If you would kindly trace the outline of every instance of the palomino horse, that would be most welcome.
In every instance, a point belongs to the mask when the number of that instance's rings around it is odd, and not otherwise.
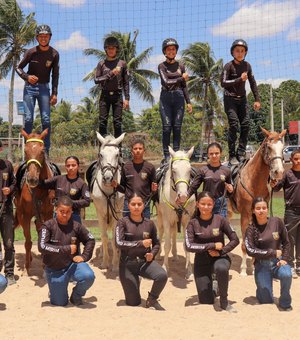
[[[270,132],[262,128],[261,129],[266,137],[255,154],[241,170],[238,176],[234,191],[230,198],[233,208],[237,210],[241,216],[240,218],[243,241],[242,245],[243,257],[241,267],[241,276],[247,276],[246,269],[247,269],[246,260],[246,253],[244,243],[245,233],[248,225],[252,217],[252,210],[251,208],[253,199],[259,196],[269,200],[268,178],[279,180],[282,178],[284,172],[282,155],[283,145],[282,139],[286,132],[284,129],[281,133],[274,132]]]
[[[26,169],[23,181],[17,191],[15,199],[16,212],[15,219],[15,227],[22,225],[25,241],[26,258],[25,261],[25,268],[28,274],[32,258],[31,251],[32,245],[30,227],[32,217],[36,217],[35,224],[38,232],[43,222],[53,217],[53,206],[52,201],[54,197],[54,191],[49,192],[47,189],[43,189],[38,186],[40,180],[53,177],[53,173],[49,166],[45,161],[44,144],[44,139],[48,132],[48,128],[40,134],[33,134],[28,135],[23,129],[21,133],[24,137],[26,141],[25,148],[25,153]]]
[[[113,233],[113,241],[116,222],[122,215],[124,199],[124,195],[116,191],[111,185],[112,181],[116,180],[119,184],[120,180],[120,174],[121,160],[119,146],[125,135],[124,133],[116,139],[112,136],[102,137],[97,131],[97,137],[101,145],[95,173],[94,172],[93,185],[91,194],[96,210],[100,228],[103,252],[103,259],[100,268],[105,269],[109,268],[108,239],[108,230],[111,229]],[[112,263],[114,272],[118,272],[118,262],[119,264],[118,252],[114,241],[112,242],[113,256]]]
[[[159,202],[157,205],[157,211],[158,215],[157,222],[160,239],[161,239],[164,233],[164,256],[163,267],[168,271],[168,258],[171,247],[174,259],[177,259],[177,250],[176,243],[177,229],[179,232],[181,224],[182,224],[184,232],[195,208],[195,200],[194,195],[182,206],[178,206],[175,202],[179,199],[185,202],[187,195],[187,191],[189,186],[191,175],[191,168],[190,159],[193,153],[194,147],[191,148],[188,152],[182,151],[175,152],[170,146],[169,150],[171,157],[167,171],[162,179],[162,182],[159,188]],[[189,278],[192,273],[192,268],[190,260],[190,254],[185,251],[186,261],[185,270],[186,268],[186,277]]]

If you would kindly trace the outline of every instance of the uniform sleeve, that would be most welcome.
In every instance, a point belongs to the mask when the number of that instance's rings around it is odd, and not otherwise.
[[[43,224],[39,232],[38,239],[38,248],[41,254],[58,254],[60,253],[65,254],[71,254],[71,246],[69,245],[64,245],[60,246],[49,243],[50,241],[51,231],[50,233],[51,226],[49,222],[49,220],[47,224],[47,222]]]
[[[266,259],[274,257],[276,257],[276,251],[272,249],[261,249],[256,246],[255,241],[255,233],[256,233],[255,229],[256,229],[254,225],[250,224],[247,229],[246,232],[245,239],[245,243],[246,251],[248,255],[257,259]]]
[[[201,253],[206,252],[206,251],[215,249],[215,244],[214,242],[206,243],[196,243],[195,241],[194,224],[195,219],[194,219],[189,222],[189,223],[186,229],[185,234],[185,246],[187,251],[197,253]]]
[[[157,236],[157,229],[153,221],[151,221],[152,227],[151,240],[152,238],[152,247],[151,252],[154,256],[155,257],[159,251],[160,247],[160,242]]]
[[[78,237],[81,242],[83,243],[84,247],[83,251],[81,255],[85,262],[89,261],[91,259],[95,245],[95,240],[94,236],[90,233],[88,229],[87,229],[82,225],[80,225],[79,229],[79,233]]]
[[[134,248],[140,248],[144,247],[141,240],[136,241],[129,241],[125,240],[125,231],[126,221],[123,217],[122,219],[119,219],[116,226],[115,239],[116,244],[117,248],[125,250],[127,249]]]
[[[54,176],[54,177],[44,180],[40,180],[39,184],[42,188],[47,189],[54,189],[52,190],[56,189],[56,185],[58,177],[59,176]]]
[[[237,79],[229,79],[230,75],[230,73],[231,63],[227,63],[224,67],[221,76],[221,86],[224,88],[231,87],[243,81],[241,77],[235,78]]]
[[[279,181],[276,183],[276,185],[272,188],[274,192],[278,192],[279,191],[284,187],[287,176],[286,171],[285,171],[283,175],[283,178]]]
[[[59,53],[57,52],[54,59],[53,63],[52,74],[52,95],[56,95],[56,97],[58,93],[58,89],[59,73]]]
[[[196,194],[198,189],[202,183],[204,178],[203,174],[202,173],[200,168],[197,173],[190,186],[188,190],[188,197],[190,197],[194,194]]]
[[[30,56],[28,51],[26,51],[23,57],[23,58],[19,64],[16,69],[17,74],[24,80],[26,81],[27,80],[29,75],[23,70],[30,61]]]
[[[84,181],[83,184],[81,188],[81,198],[77,200],[72,200],[73,204],[73,209],[79,209],[84,208],[89,206],[91,201],[90,197],[90,193],[87,185]]]
[[[102,61],[100,61],[97,66],[94,81],[96,84],[100,84],[102,88],[105,86],[106,82],[115,76],[111,69],[107,74],[103,74],[103,66],[104,62]]]
[[[123,78],[122,76],[123,83],[124,95],[125,99],[129,101],[130,100],[129,87],[129,74],[126,62],[124,62],[123,69]]]
[[[248,78],[250,85],[251,90],[254,96],[256,102],[260,102],[260,98],[256,81],[253,74],[252,69],[250,64],[248,64]]]
[[[165,67],[163,63],[161,63],[158,67],[158,71],[160,76],[162,85],[166,87],[173,85],[175,85],[179,84],[184,80],[183,77],[180,77],[171,79],[169,78],[167,73],[165,69]]]
[[[288,262],[289,258],[290,250],[290,245],[288,233],[286,228],[283,222],[280,218],[278,218],[279,228],[281,231],[282,250],[282,259]]]
[[[16,182],[17,184],[16,178],[14,174],[13,168],[11,163],[9,162],[8,168],[9,170],[9,181],[8,186],[10,190],[10,192],[9,196],[13,197],[16,191]]]
[[[239,239],[235,231],[231,226],[227,219],[226,218],[222,218],[222,227],[223,231],[226,235],[228,237],[229,241],[222,249],[220,252],[220,255],[223,255],[228,253],[234,249],[239,243]]]
[[[121,171],[121,179],[119,184],[117,185],[116,190],[121,193],[125,193],[126,189],[126,177],[124,167],[124,166],[123,164]]]

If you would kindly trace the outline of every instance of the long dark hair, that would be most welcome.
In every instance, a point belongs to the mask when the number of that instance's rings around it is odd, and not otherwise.
[[[219,149],[220,153],[222,153],[222,148],[220,144],[216,142],[213,142],[209,144],[207,148],[207,155],[209,150],[209,149],[213,147],[215,147]]]
[[[196,201],[199,202],[202,198],[207,197],[211,198],[215,204],[215,199],[211,192],[207,191],[203,191],[199,193],[197,193],[196,197]],[[198,207],[196,207],[193,215],[192,218],[200,218],[200,211]]]
[[[258,223],[255,215],[254,212],[253,212],[257,203],[265,202],[267,205],[268,208],[268,203],[265,198],[264,198],[260,196],[255,198],[254,199],[252,202],[252,207],[251,205],[252,213],[252,223],[254,230],[254,242],[257,246],[258,243],[259,233],[258,227]]]

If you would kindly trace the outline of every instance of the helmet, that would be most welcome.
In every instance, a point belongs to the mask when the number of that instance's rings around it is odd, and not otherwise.
[[[165,53],[165,49],[169,46],[174,46],[176,47],[176,51],[178,51],[179,47],[179,46],[176,40],[172,38],[168,38],[164,40],[162,44],[162,52]]]
[[[243,46],[245,48],[246,52],[247,55],[248,50],[248,46],[246,41],[242,39],[239,39],[235,40],[232,44],[230,51],[232,56],[233,54],[233,49],[237,46]]]
[[[36,29],[36,35],[45,34],[50,34],[50,36],[52,36],[52,32],[50,27],[47,25],[43,25],[45,24],[38,26]]]
[[[112,46],[117,48],[118,50],[119,48],[119,43],[118,39],[112,36],[108,37],[107,37],[104,42],[104,48],[105,50],[108,46]]]

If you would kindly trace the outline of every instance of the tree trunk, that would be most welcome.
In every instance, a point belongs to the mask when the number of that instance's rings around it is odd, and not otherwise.
[[[12,133],[13,115],[13,111],[14,91],[14,87],[15,71],[17,60],[14,58],[12,71],[11,78],[9,93],[9,103],[8,122],[8,158],[11,162],[12,160]]]

